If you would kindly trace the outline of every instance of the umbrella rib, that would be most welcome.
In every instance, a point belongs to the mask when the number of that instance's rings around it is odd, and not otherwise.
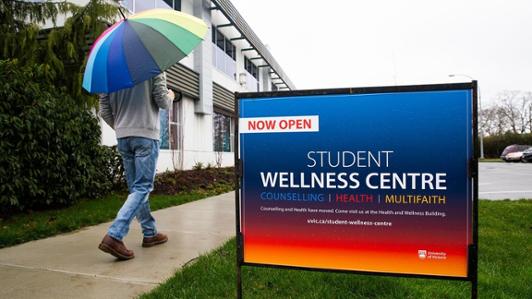
[[[105,30],[97,39],[94,43],[88,55],[87,62],[85,69],[83,81],[83,87],[89,91],[93,89],[93,84],[92,80],[94,69],[94,63],[99,50],[104,43],[110,36],[119,26],[122,22],[121,21],[116,23],[112,26]]]
[[[130,65],[129,61],[131,61],[128,56],[128,54],[132,50],[138,50],[136,51],[143,49],[148,55],[147,54],[147,59],[151,61],[151,63],[159,70],[159,74],[162,71],[156,62],[151,55],[151,54],[145,46],[142,41],[138,33],[134,30],[133,26],[126,27],[127,30],[131,30],[137,39],[139,43],[137,46],[142,49],[133,49],[130,47],[124,48],[124,54],[126,57],[126,62],[128,66],[128,69],[130,70],[131,78],[134,84],[137,84],[141,82],[150,78],[149,76],[143,76],[139,78],[143,80],[138,81],[138,76],[135,76],[132,71],[132,68],[129,67]],[[149,65],[149,63],[143,63],[142,66],[145,67]],[[146,77],[148,78],[143,78]]]
[[[183,51],[162,33],[158,31],[154,28],[143,23],[138,22],[134,22],[137,24],[141,26],[145,26],[148,30],[153,31],[153,34],[156,34],[167,42],[170,46],[174,48],[181,54],[182,58],[186,57],[189,53],[186,53]],[[147,51],[151,54],[155,62],[161,70],[162,71],[176,63],[173,63],[169,65],[159,65],[159,64],[156,58],[144,42],[144,38],[142,36],[137,30],[138,29],[134,27],[136,26],[131,26],[132,28],[135,32],[139,39],[144,45],[145,46]]]
[[[127,23],[124,23],[124,27],[120,28],[121,32],[117,32],[113,37],[111,41],[110,49],[107,54],[108,65],[112,54],[115,54],[115,59],[120,59],[119,63],[112,68],[108,67],[107,72],[107,77],[109,78],[118,77],[122,79],[128,79],[121,82],[127,82],[124,86],[133,86],[133,79],[129,70],[127,60],[125,59],[124,44],[124,36]],[[125,73],[120,74],[121,66],[125,68]],[[119,47],[118,51],[116,47]],[[107,85],[110,86],[110,83]]]

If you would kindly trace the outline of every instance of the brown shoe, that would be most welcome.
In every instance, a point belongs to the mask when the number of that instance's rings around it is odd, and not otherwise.
[[[134,258],[134,252],[126,248],[125,244],[121,241],[117,240],[106,234],[98,248],[103,251],[112,255],[121,260],[128,260]]]
[[[165,234],[159,233],[152,237],[145,237],[143,238],[142,247],[151,247],[157,245],[162,244],[168,241],[168,237]]]

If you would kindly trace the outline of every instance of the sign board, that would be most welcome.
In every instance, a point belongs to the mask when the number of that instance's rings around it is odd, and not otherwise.
[[[474,140],[476,124],[476,91],[472,84],[461,84],[265,93],[237,94],[238,124],[237,157],[241,166],[240,192],[237,196],[237,231],[239,238],[241,264],[398,275],[424,276],[470,280],[471,245],[476,242],[473,236],[474,185],[475,177]]]

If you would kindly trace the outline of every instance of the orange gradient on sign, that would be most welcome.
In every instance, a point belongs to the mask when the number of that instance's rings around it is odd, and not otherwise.
[[[285,266],[337,270],[343,270],[410,274],[458,277],[467,277],[467,254],[456,252],[447,252],[444,260],[439,259],[419,258],[417,250],[392,252],[386,251],[344,249],[324,246],[311,248],[304,246],[290,246],[263,244],[259,242],[247,242],[244,247],[244,262],[249,263]]]

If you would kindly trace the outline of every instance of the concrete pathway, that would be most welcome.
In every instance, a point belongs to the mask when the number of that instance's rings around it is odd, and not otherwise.
[[[495,162],[491,163],[487,162],[479,163],[479,199],[485,199],[496,200],[509,199],[514,200],[524,198],[528,199],[532,198],[532,163],[511,163]]]
[[[142,237],[138,223],[135,219],[125,240],[126,245],[136,253],[133,260],[120,262],[111,256],[100,251],[97,247],[110,223],[90,227],[77,231],[0,250],[0,298],[132,298],[152,289],[174,275],[176,270],[197,257],[218,247],[235,235],[235,221],[234,192],[154,212],[159,231],[167,233],[169,237],[168,243],[151,248],[141,248]]]

